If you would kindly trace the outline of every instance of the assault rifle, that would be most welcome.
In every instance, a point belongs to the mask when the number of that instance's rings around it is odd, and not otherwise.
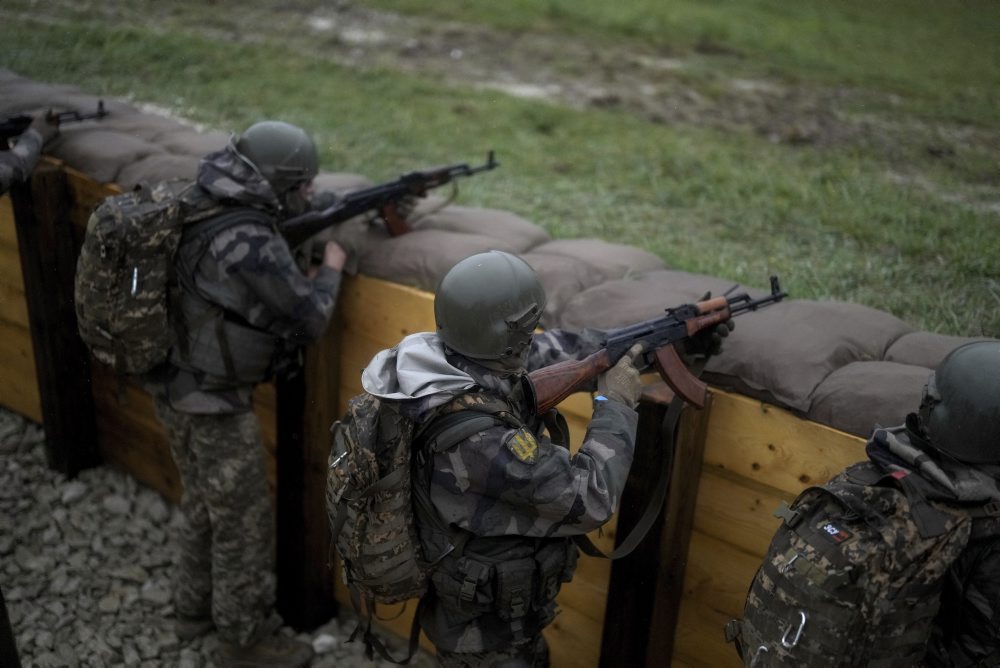
[[[666,309],[666,315],[609,331],[603,348],[582,360],[565,361],[536,370],[526,376],[525,388],[539,415],[546,412],[601,373],[612,367],[635,343],[645,343],[644,365],[652,363],[662,378],[675,393],[694,406],[703,408],[708,387],[688,371],[673,345],[739,315],[780,301],[788,295],[781,290],[778,277],[773,275],[770,279],[771,295],[758,299],[752,299],[744,292],[730,297],[722,296]]]
[[[446,184],[458,177],[470,176],[496,168],[499,164],[495,159],[493,151],[489,151],[486,163],[472,168],[467,163],[456,164],[407,173],[392,181],[346,194],[330,207],[319,211],[311,211],[284,221],[278,226],[290,247],[294,248],[325,228],[371,210],[378,210],[391,236],[398,236],[410,231],[406,221],[396,207],[402,199],[411,196],[423,197],[430,190]]]
[[[0,122],[0,151],[9,150],[10,146],[10,140],[24,133],[30,126],[34,120],[33,116],[21,114],[9,117]],[[81,113],[77,111],[54,112],[51,108],[45,115],[45,121],[51,125],[59,126],[64,123],[75,122],[91,119],[99,119],[111,113],[104,109],[103,100],[98,100],[97,111],[90,113]]]
[[[97,111],[90,113],[81,113],[75,110],[62,112],[55,112],[50,109],[45,116],[47,122],[56,126],[69,122],[77,122],[90,119],[99,119],[111,114],[105,108],[103,100],[98,100]]]

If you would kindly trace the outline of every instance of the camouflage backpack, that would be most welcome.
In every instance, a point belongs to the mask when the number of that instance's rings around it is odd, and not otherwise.
[[[169,289],[174,281],[174,258],[181,239],[183,225],[208,218],[219,213],[222,208],[190,180],[165,181],[152,188],[142,185],[132,191],[105,199],[90,216],[75,275],[75,308],[81,337],[96,358],[124,374],[145,373],[164,360],[175,338],[169,315]]]
[[[774,514],[784,520],[752,582],[741,620],[732,620],[726,627],[727,640],[733,641],[745,665],[903,666],[922,665],[947,573],[968,542],[973,518],[964,510],[926,500],[903,472],[886,475],[868,461],[851,466],[825,485],[805,489],[790,506],[783,504]]]
[[[443,407],[420,427],[399,412],[397,403],[383,401],[365,392],[349,400],[347,413],[331,427],[332,441],[327,480],[326,499],[333,544],[341,561],[343,577],[358,608],[363,601],[368,622],[363,629],[364,641],[386,659],[395,662],[371,631],[371,620],[377,603],[394,603],[424,596],[432,564],[424,558],[414,516],[419,513],[423,524],[433,523],[435,533],[459,541],[460,530],[447,527],[430,505],[428,452],[445,450],[477,432],[499,423],[511,423],[507,404],[500,401],[455,401]],[[411,634],[410,656],[415,648],[419,628],[415,625]]]

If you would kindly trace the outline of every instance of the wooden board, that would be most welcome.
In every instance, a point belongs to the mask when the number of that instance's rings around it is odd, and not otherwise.
[[[713,390],[713,394],[721,399],[713,407],[705,455],[705,465],[722,469],[794,495],[806,485],[822,483],[847,466],[864,458],[862,439],[798,417],[783,409],[742,396]]]
[[[770,488],[745,478],[728,475],[723,471],[706,467],[702,472],[695,510],[694,528],[707,535],[719,538],[748,553],[761,556],[766,552],[773,534],[781,522],[772,514],[782,501],[790,502],[794,495]]]
[[[3,195],[0,199],[0,365],[4,370],[3,381],[0,385],[0,404],[36,422],[42,422],[41,398],[39,394],[21,268],[18,252],[16,230],[9,196]]]
[[[3,369],[3,381],[0,385],[0,404],[36,422],[41,423],[41,398],[39,394],[30,333],[24,328],[0,320],[0,363]]]
[[[687,664],[706,666],[741,666],[734,648],[725,642],[723,628],[729,620],[740,615],[749,584],[760,563],[760,557],[742,551],[713,537],[694,531],[692,535],[684,581],[684,597],[681,606],[674,638],[674,657]]]

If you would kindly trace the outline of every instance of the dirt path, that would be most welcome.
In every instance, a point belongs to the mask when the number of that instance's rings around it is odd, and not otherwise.
[[[899,103],[892,95],[839,87],[825,87],[741,76],[738,54],[710,47],[683,57],[544,34],[504,32],[477,25],[438,21],[367,9],[355,3],[310,1],[257,3],[238,12],[220,10],[209,13],[202,4],[183,0],[172,3],[138,2],[94,3],[82,8],[78,2],[55,0],[52,16],[104,16],[109,22],[154,25],[160,30],[181,29],[220,40],[246,42],[281,41],[349,68],[408,72],[450,83],[581,108],[597,108],[637,115],[658,124],[707,126],[728,132],[752,132],[773,142],[822,148],[855,147],[886,163],[887,172],[893,180],[933,192],[946,200],[1000,213],[1000,172],[970,173],[961,163],[969,152],[1000,157],[1000,131],[952,123],[932,123],[890,112]],[[968,184],[959,192],[947,192],[923,167],[939,164]],[[862,112],[858,109],[891,110],[887,112]]]
[[[740,55],[710,47],[684,58],[543,34],[501,32],[480,26],[430,20],[371,10],[345,1],[330,8],[295,8],[264,10],[239,16],[226,37],[263,38],[262,25],[273,35],[276,28],[294,34],[340,64],[357,68],[384,68],[434,77],[458,85],[497,90],[520,97],[548,100],[576,108],[601,108],[635,114],[657,123],[706,125],[727,131],[752,131],[774,142],[825,147],[849,145],[863,147],[894,164],[905,158],[904,146],[920,141],[929,156],[947,160],[965,146],[991,147],[1000,156],[1000,133],[956,124],[928,124],[912,119],[851,111],[864,108],[889,109],[899,102],[890,95],[849,89],[812,86],[741,76],[734,64]]]

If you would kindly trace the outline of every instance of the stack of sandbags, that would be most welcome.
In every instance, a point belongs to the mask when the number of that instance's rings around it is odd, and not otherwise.
[[[433,195],[419,200],[411,220],[412,232],[393,238],[371,216],[360,216],[320,235],[320,240],[336,239],[351,250],[361,273],[432,291],[452,265],[471,254],[496,249],[519,254],[537,270],[549,297],[542,322],[545,327],[614,327],[660,315],[665,308],[699,300],[708,290],[719,296],[733,285],[722,279],[669,270],[658,257],[639,249],[592,239],[552,239],[542,228],[510,211],[454,205]],[[724,352],[709,363],[704,377],[715,385],[787,408],[805,417],[865,437],[874,425],[899,425],[907,412],[915,410],[928,374],[951,349],[972,339],[919,332],[891,315],[854,304],[791,299],[739,318],[736,334],[727,341]],[[98,181],[129,188],[139,182],[194,177],[199,157],[225,146],[226,132],[205,132],[175,119],[142,111],[124,102],[105,100],[108,117],[65,126],[46,151]],[[0,115],[68,110],[95,111],[99,99],[69,86],[42,84],[0,69]],[[324,173],[316,179],[316,188],[341,194],[373,184],[358,174]],[[766,294],[752,289],[752,296]]]

